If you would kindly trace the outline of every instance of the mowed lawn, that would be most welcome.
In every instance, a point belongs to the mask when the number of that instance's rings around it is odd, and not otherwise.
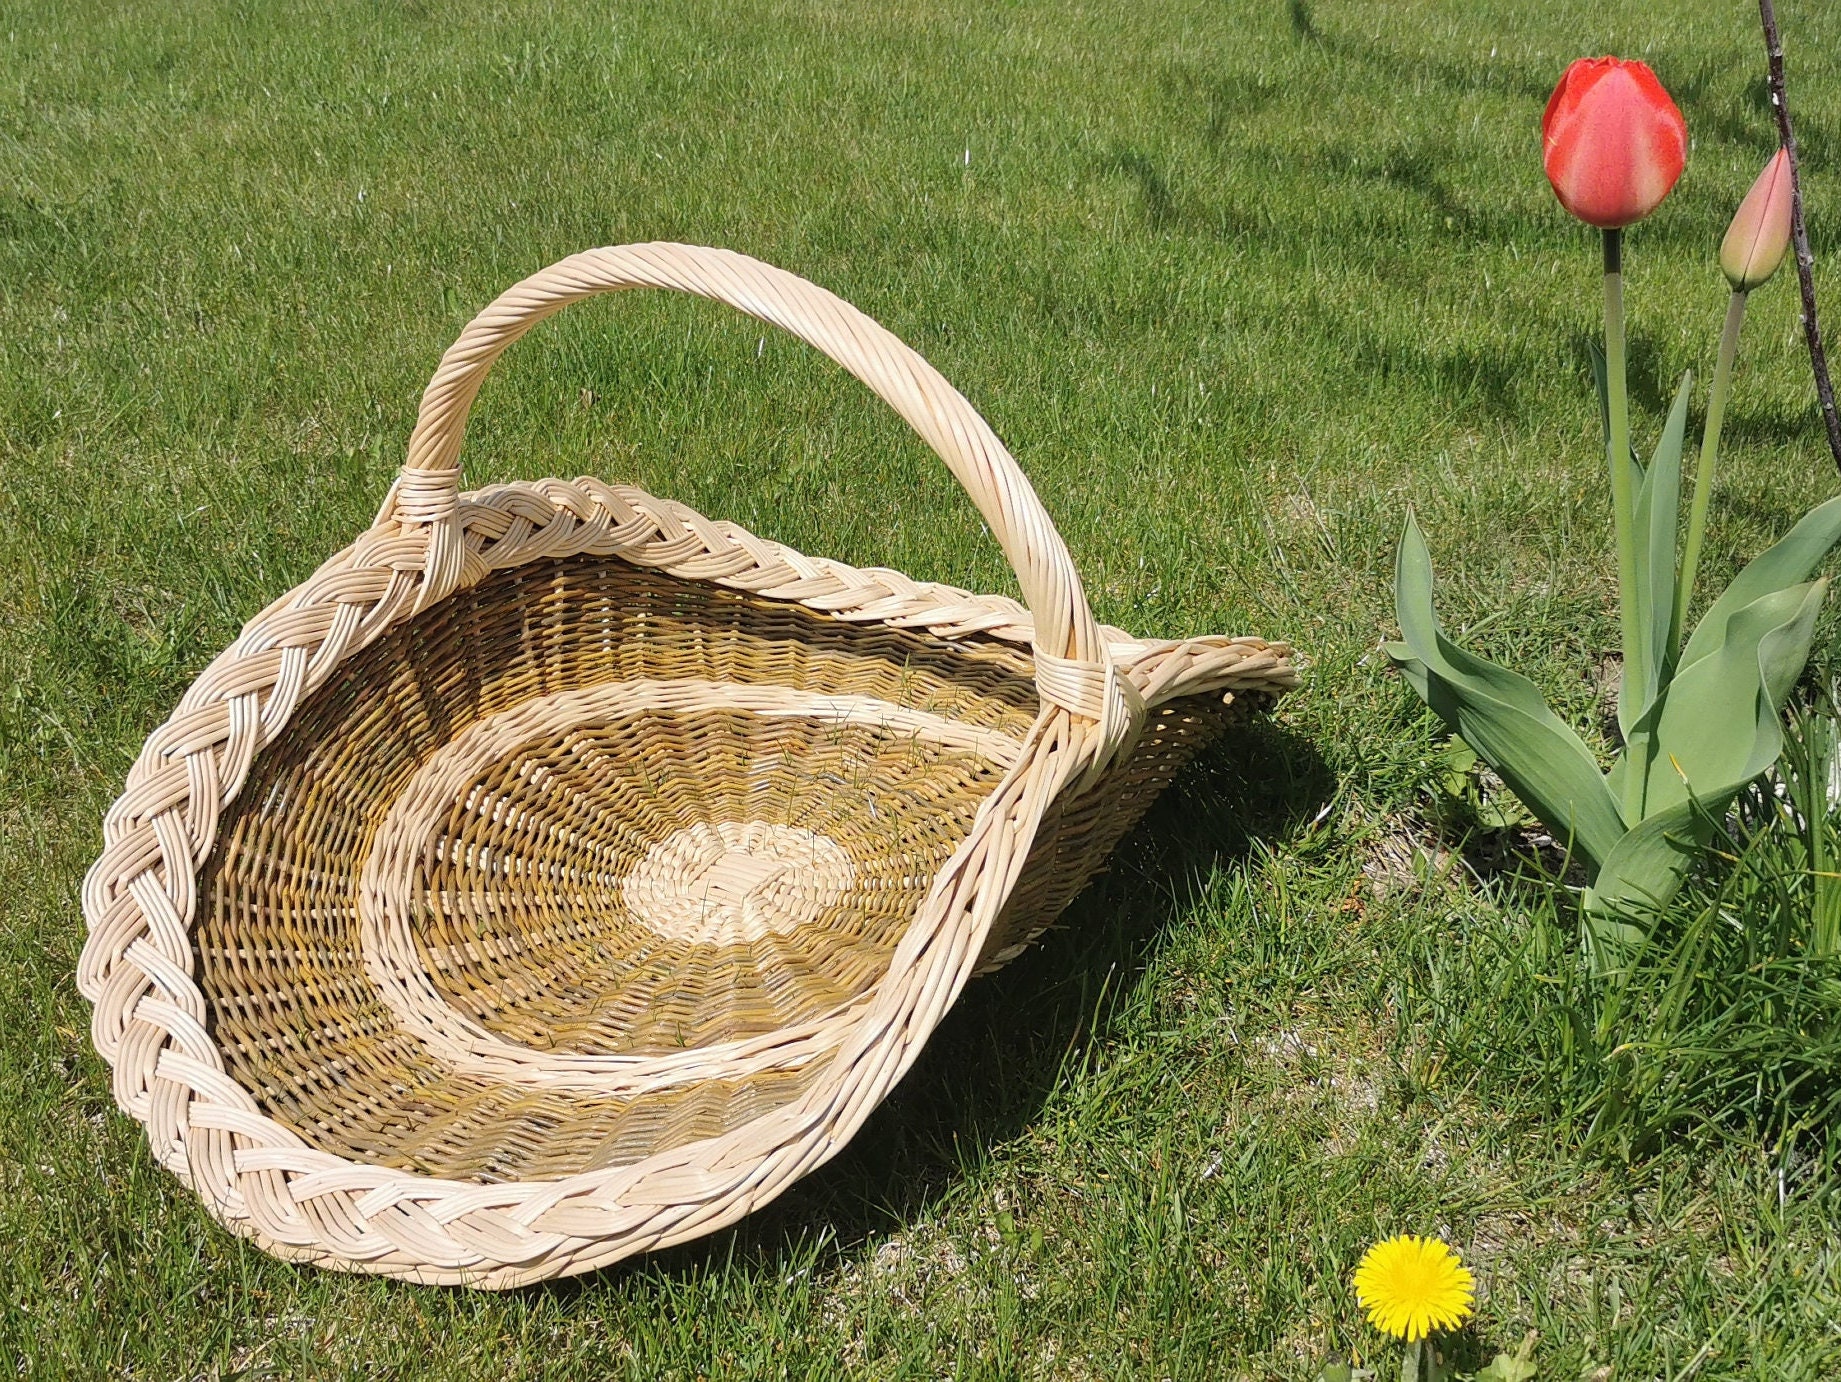
[[[1832,1377],[1841,1366],[1841,1208],[1801,1161],[1734,1135],[1581,1155],[1562,947],[1527,955],[1542,897],[1439,834],[1426,802],[1443,736],[1381,662],[1393,546],[1409,503],[1433,539],[1447,619],[1531,674],[1579,727],[1598,727],[1604,658],[1617,646],[1605,486],[1585,345],[1597,324],[1595,244],[1557,208],[1539,167],[1538,117],[1565,63],[1604,50],[1649,60],[1685,109],[1695,146],[1679,191],[1627,244],[1639,437],[1650,438],[1679,371],[1708,369],[1725,293],[1713,256],[1727,217],[1773,145],[1753,6],[1740,0],[1175,0],[1159,5],[521,0],[181,5],[0,1],[0,1373],[32,1378],[1309,1378],[1331,1356],[1398,1365],[1360,1318],[1347,1279],[1364,1246],[1387,1232],[1438,1232],[1463,1251],[1481,1285],[1466,1367],[1536,1331],[1540,1378]],[[218,1229],[115,1109],[71,978],[84,931],[76,895],[105,811],[144,737],[243,621],[367,526],[401,456],[420,387],[469,315],[515,279],[582,247],[653,238],[727,245],[793,269],[849,298],[917,347],[982,408],[1037,482],[1106,621],[1154,635],[1252,631],[1292,639],[1313,662],[1307,690],[1191,776],[1031,955],[970,989],[917,1068],[844,1155],[735,1231],[579,1280],[502,1296],[408,1287],[282,1265]],[[474,412],[469,478],[594,474],[638,483],[806,550],[986,589],[1011,589],[1001,558],[939,464],[854,382],[801,346],[703,302],[634,295],[570,310],[507,357]],[[1755,295],[1709,539],[1719,577],[1837,485],[1814,414],[1789,277]],[[1840,332],[1841,9],[1782,0],[1823,281]],[[1828,627],[1810,685],[1835,670]]]

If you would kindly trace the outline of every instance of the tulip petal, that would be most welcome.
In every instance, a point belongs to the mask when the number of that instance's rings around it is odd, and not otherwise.
[[[1603,229],[1617,229],[1645,218],[1669,194],[1684,167],[1687,148],[1686,121],[1652,72],[1644,63],[1608,57],[1578,60],[1566,70],[1543,116],[1543,156],[1548,177],[1563,207],[1583,221]]]

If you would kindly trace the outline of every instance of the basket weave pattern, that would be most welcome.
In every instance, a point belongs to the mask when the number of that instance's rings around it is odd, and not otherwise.
[[[1095,623],[1060,538],[1014,462],[967,402],[899,341],[837,298],[789,274],[724,251],[651,244],[579,254],[513,288],[469,326],[429,384],[403,473],[370,531],[249,623],[148,741],[105,825],[105,847],[83,888],[90,933],[78,974],[119,1105],[144,1124],[154,1153],[228,1225],[282,1256],[406,1278],[505,1287],[587,1269],[730,1224],[836,1153],[902,1074],[970,976],[1011,959],[1051,921],[1185,760],[1235,716],[1295,684],[1288,648],[1253,638],[1144,641]],[[467,410],[496,356],[544,316],[587,295],[642,285],[696,292],[783,327],[830,355],[896,408],[960,478],[1017,572],[1027,605],[805,555],[637,490],[586,479],[460,490],[459,454]]]

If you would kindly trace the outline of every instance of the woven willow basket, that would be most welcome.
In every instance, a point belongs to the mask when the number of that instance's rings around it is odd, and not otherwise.
[[[147,742],[105,824],[106,846],[83,888],[89,934],[78,976],[119,1105],[145,1125],[153,1151],[228,1226],[282,1257],[418,1280],[503,1288],[592,1268],[729,1225],[834,1155],[907,1069],[968,978],[1016,956],[1067,903],[1179,766],[1236,714],[1294,685],[1288,648],[1256,639],[1139,640],[1096,624],[1059,535],[1012,459],[972,407],[914,352],[838,298],[792,275],[730,252],[657,243],[580,253],[512,288],[465,329],[426,390],[405,467],[371,530],[246,625]],[[790,331],[851,371],[914,427],[966,488],[1017,572],[1028,606],[801,554],[629,487],[553,479],[460,493],[459,453],[469,407],[497,356],[549,313],[591,294],[643,286],[697,293]]]

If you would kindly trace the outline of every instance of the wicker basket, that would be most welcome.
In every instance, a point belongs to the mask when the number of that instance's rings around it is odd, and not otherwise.
[[[405,467],[372,528],[248,624],[147,742],[105,824],[105,848],[83,888],[89,932],[78,975],[119,1105],[145,1125],[153,1151],[228,1226],[282,1257],[418,1280],[503,1288],[592,1268],[729,1225],[835,1154],[907,1069],[968,978],[1015,956],[1055,917],[1186,758],[1233,717],[1295,684],[1288,648],[1256,639],[1141,640],[1096,625],[1060,537],[1015,463],[971,406],[916,354],[837,297],[733,252],[656,243],[581,253],[515,286],[467,327],[426,390]],[[968,491],[1017,573],[1028,607],[811,557],[628,487],[553,479],[460,493],[459,453],[469,407],[497,355],[545,316],[584,296],[642,285],[697,293],[789,330],[852,372],[912,424]]]

